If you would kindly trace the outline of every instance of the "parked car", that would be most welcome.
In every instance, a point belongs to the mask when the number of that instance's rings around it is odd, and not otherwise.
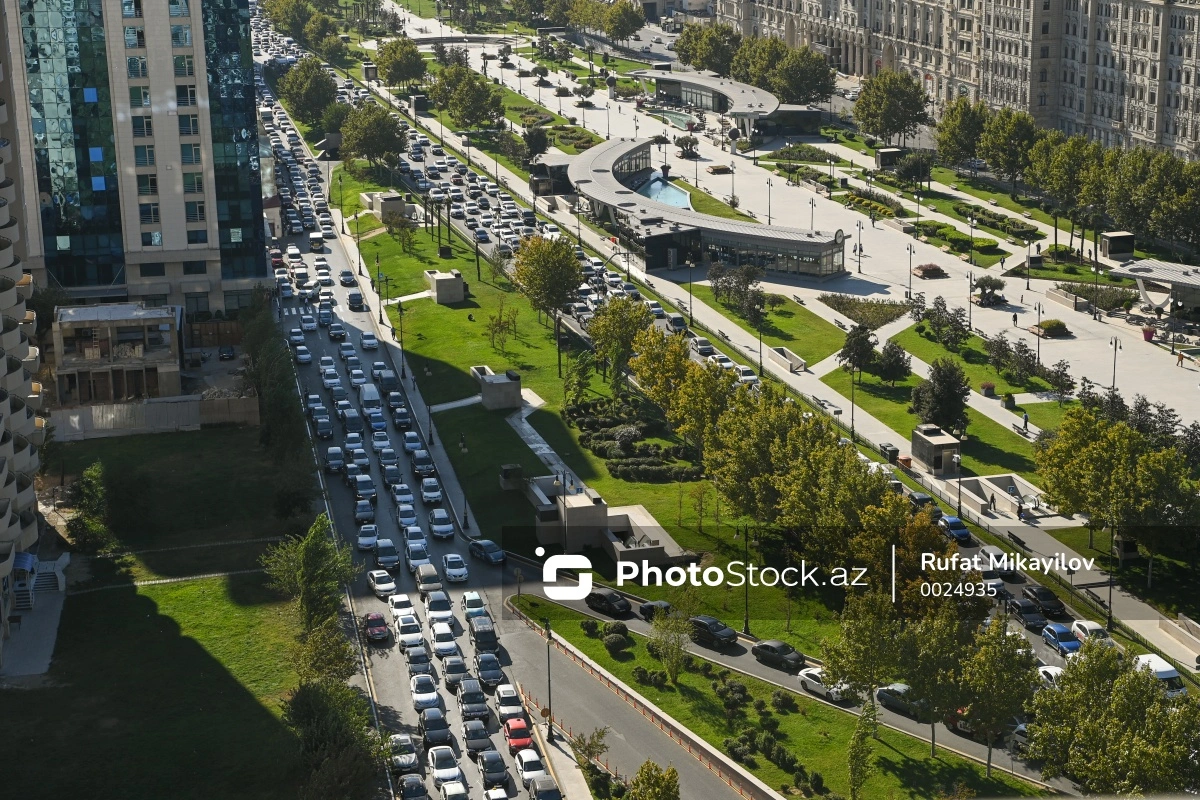
[[[535,779],[546,775],[545,767],[539,754],[531,748],[519,751],[514,756],[517,775],[523,787],[527,786]]]
[[[1066,625],[1059,623],[1049,623],[1042,629],[1042,639],[1061,656],[1065,656],[1078,652],[1082,645],[1080,642]]]
[[[525,710],[519,694],[513,685],[503,684],[496,687],[495,694],[497,717],[502,724],[510,718],[525,718]]]
[[[628,600],[618,593],[610,589],[600,589],[590,592],[585,598],[585,603],[589,608],[612,617],[624,616],[630,613],[631,605]]]
[[[789,672],[795,672],[804,666],[805,662],[804,656],[792,646],[780,640],[765,640],[757,643],[752,647],[751,652],[759,662]]]
[[[1114,639],[1110,636],[1104,626],[1098,623],[1086,620],[1077,620],[1072,624],[1071,629],[1076,638],[1082,643],[1093,641],[1108,647],[1114,647],[1118,646]]]
[[[958,516],[944,516],[936,522],[938,526],[948,538],[954,541],[961,546],[969,546],[972,542],[972,536],[966,524]]]
[[[847,688],[842,685],[829,685],[826,681],[822,668],[808,668],[800,671],[799,678],[801,688],[808,692],[824,697],[832,702],[840,702],[843,698]]]
[[[1047,620],[1036,603],[1024,597],[1018,598],[1014,597],[1008,600],[1006,606],[1008,612],[1027,629],[1039,632],[1046,626]]]
[[[1047,617],[1058,617],[1066,614],[1066,607],[1048,587],[1035,585],[1024,588],[1022,596],[1033,601]]]
[[[919,720],[924,714],[922,703],[910,699],[911,687],[902,683],[893,683],[876,690],[876,698],[881,706]]]
[[[664,600],[655,600],[642,603],[639,607],[639,613],[645,621],[650,622],[658,615],[670,613],[671,609],[670,603]]]
[[[378,612],[371,612],[364,615],[362,622],[362,626],[364,634],[368,641],[387,641],[390,636],[390,630],[386,620],[383,614]]]
[[[692,630],[692,640],[696,643],[716,649],[726,649],[736,644],[738,640],[737,632],[716,618],[705,615],[700,615],[691,618]]]

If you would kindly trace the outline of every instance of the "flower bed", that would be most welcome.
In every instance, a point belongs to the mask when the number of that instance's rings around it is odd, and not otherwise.
[[[1040,238],[1040,231],[1034,226],[1022,220],[1016,219],[987,208],[963,202],[955,202],[952,206],[953,210],[962,217],[967,218],[973,214],[977,220],[977,224],[981,224],[1002,231],[1008,235],[1018,238]]]

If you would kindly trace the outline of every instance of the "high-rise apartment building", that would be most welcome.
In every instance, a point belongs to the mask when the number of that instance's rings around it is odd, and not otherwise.
[[[886,69],[909,72],[925,86],[936,115],[956,96],[1028,112],[1044,127],[1083,134],[1110,146],[1153,146],[1172,150],[1186,159],[1200,156],[1200,111],[1195,83],[1200,77],[1200,4],[1195,0],[1126,0],[1120,3],[1091,0],[821,0],[717,0],[716,17],[746,35],[781,37],[791,46],[808,45],[825,54],[840,71],[865,77]]]
[[[0,131],[11,143],[12,200],[24,210],[21,258],[38,285],[60,286],[78,300],[133,301],[149,305],[178,304],[190,314],[234,309],[248,304],[254,285],[267,275],[248,0],[5,0],[0,45],[6,77],[0,88],[10,118]]]

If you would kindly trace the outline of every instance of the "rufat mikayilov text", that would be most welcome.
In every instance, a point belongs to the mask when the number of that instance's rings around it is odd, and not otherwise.
[[[841,567],[823,570],[818,567],[808,567],[803,559],[798,565],[781,568],[760,566],[740,561],[732,561],[723,566],[702,567],[695,563],[664,568],[651,565],[645,560],[640,562],[618,561],[617,586],[623,586],[627,581],[640,586],[664,586],[678,587],[686,584],[695,587],[741,587],[748,582],[750,586],[781,586],[793,587],[848,586],[865,587],[870,585],[866,575],[867,569],[862,567]]]
[[[1053,570],[1058,572],[1091,570],[1095,563],[1095,558],[1069,557],[1059,554],[1052,557],[1026,556],[1018,554],[1006,554],[1002,556],[986,556],[980,553],[970,556],[955,554],[946,557],[935,553],[923,553],[921,557],[921,568],[925,570],[950,571],[980,571],[987,570],[1033,572],[1048,573]]]

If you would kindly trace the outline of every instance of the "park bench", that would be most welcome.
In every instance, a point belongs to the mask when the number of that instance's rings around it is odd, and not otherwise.
[[[1013,430],[1024,437],[1028,438],[1029,434],[1028,430],[1024,429],[1023,423],[1013,422],[1011,426]]]

